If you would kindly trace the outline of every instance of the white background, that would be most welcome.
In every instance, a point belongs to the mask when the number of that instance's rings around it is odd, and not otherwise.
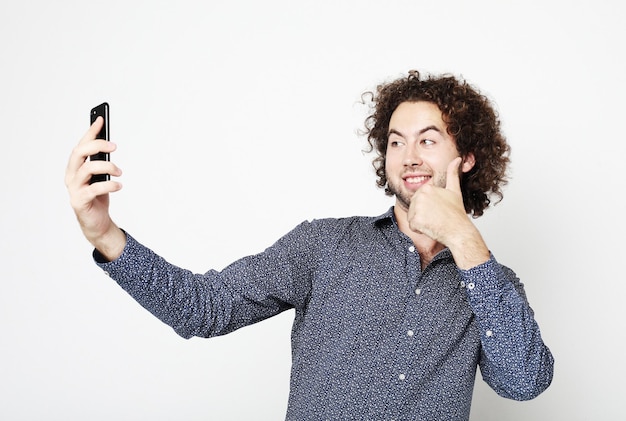
[[[360,94],[411,69],[462,76],[495,101],[512,148],[512,177],[503,202],[477,221],[495,256],[521,276],[544,337],[556,358],[554,384],[536,400],[520,403],[499,398],[478,378],[471,420],[625,420],[624,295],[624,126],[626,13],[621,1],[353,1],[80,1],[3,1],[0,5],[0,126],[2,166],[0,332],[0,419],[10,420],[278,420],[284,417],[288,392],[291,312],[221,338],[183,340],[133,301],[92,263],[90,247],[81,235],[68,202],[62,176],[70,151],[87,129],[89,108],[107,100],[111,105],[111,134],[119,148],[112,159],[124,170],[124,189],[112,197],[112,215],[123,228],[172,262],[198,272],[221,268],[236,258],[264,249],[302,220],[319,217],[382,214],[392,203],[375,185],[369,157],[361,153],[365,140],[357,135],[367,112],[359,103]]]

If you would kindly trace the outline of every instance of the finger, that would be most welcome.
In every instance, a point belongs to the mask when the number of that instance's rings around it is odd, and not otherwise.
[[[76,177],[69,182],[67,186],[70,198],[70,202],[75,210],[78,210],[90,207],[93,200],[97,197],[118,191],[122,188],[122,184],[118,181],[110,180],[90,184],[91,173],[86,176],[82,173],[78,173]]]
[[[104,124],[104,120],[102,116],[98,116],[94,122],[91,125],[81,140],[81,142],[87,141],[95,139],[98,134],[102,128],[103,124]]]
[[[109,181],[103,181],[84,187],[70,195],[70,204],[79,218],[79,220],[82,219],[80,215],[86,215],[94,209],[94,207],[99,207],[101,204],[108,208],[109,194],[121,190],[122,184],[117,182]]]
[[[87,131],[80,140],[73,152],[77,156],[80,161],[82,161],[92,154],[99,152],[109,152],[113,150],[109,148],[116,148],[113,144],[104,140],[97,140],[96,138],[100,131],[104,123],[104,119],[99,115],[93,123],[92,123]]]
[[[92,140],[87,143],[79,143],[73,150],[68,161],[66,169],[66,178],[73,178],[82,166],[90,162],[87,161],[88,157],[97,153],[100,152],[110,153],[116,150],[117,147],[114,143],[103,140],[96,140]]]
[[[91,184],[89,188],[92,198],[107,194],[112,193],[119,191],[122,187],[122,183],[116,181],[110,180],[108,181],[104,181]]]
[[[447,170],[446,185],[445,189],[461,193],[460,179],[459,174],[460,167],[462,164],[462,157],[457,157],[448,164]]]
[[[82,186],[91,184],[89,183],[93,175],[100,174],[108,174],[112,177],[119,177],[122,173],[121,169],[111,162],[109,161],[98,161],[87,161],[74,173],[68,174],[68,187],[80,188]]]
[[[81,141],[73,150],[70,158],[80,163],[86,160],[90,156],[100,152],[109,153],[116,151],[117,146],[115,143],[108,141],[100,139],[93,139],[89,141],[84,143]]]
[[[76,172],[85,161],[90,154],[88,145],[93,141],[101,129],[104,122],[103,118],[99,116],[89,128],[72,151],[66,169],[66,183],[69,176]]]
[[[72,152],[66,168],[66,177],[76,172],[88,157],[99,152],[111,153],[116,149],[116,145],[114,143],[104,140],[96,139],[96,137],[100,131],[104,123],[104,120],[100,115],[91,125]]]

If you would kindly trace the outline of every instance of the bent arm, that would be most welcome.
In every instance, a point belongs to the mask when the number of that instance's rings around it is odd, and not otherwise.
[[[460,271],[467,293],[468,300],[475,315],[481,333],[482,353],[479,363],[483,379],[501,396],[517,400],[527,400],[532,399],[544,391],[551,384],[553,373],[553,356],[543,341],[532,310],[528,304],[522,284],[511,270],[498,264],[493,257],[485,263],[471,269]]]

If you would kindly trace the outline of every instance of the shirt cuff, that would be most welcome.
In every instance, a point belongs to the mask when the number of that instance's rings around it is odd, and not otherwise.
[[[96,249],[94,248],[92,255],[93,258],[96,263],[101,265],[104,264],[111,263],[111,261],[109,260]],[[127,234],[125,230],[121,229],[121,230],[126,236],[127,241],[124,249],[122,253],[123,254],[126,250],[128,247],[128,241],[130,236]]]

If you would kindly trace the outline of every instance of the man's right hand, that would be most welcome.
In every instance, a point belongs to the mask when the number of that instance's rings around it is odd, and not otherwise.
[[[126,236],[114,223],[109,214],[109,193],[119,191],[123,186],[117,181],[104,181],[90,184],[91,175],[108,173],[112,176],[117,177],[121,175],[121,170],[110,161],[89,161],[89,156],[101,152],[112,153],[116,148],[116,144],[100,139],[95,139],[103,124],[103,120],[100,116],[92,125],[71,153],[65,175],[65,183],[69,193],[71,205],[76,215],[83,233],[89,242],[107,259],[113,260],[120,256],[126,243]]]

